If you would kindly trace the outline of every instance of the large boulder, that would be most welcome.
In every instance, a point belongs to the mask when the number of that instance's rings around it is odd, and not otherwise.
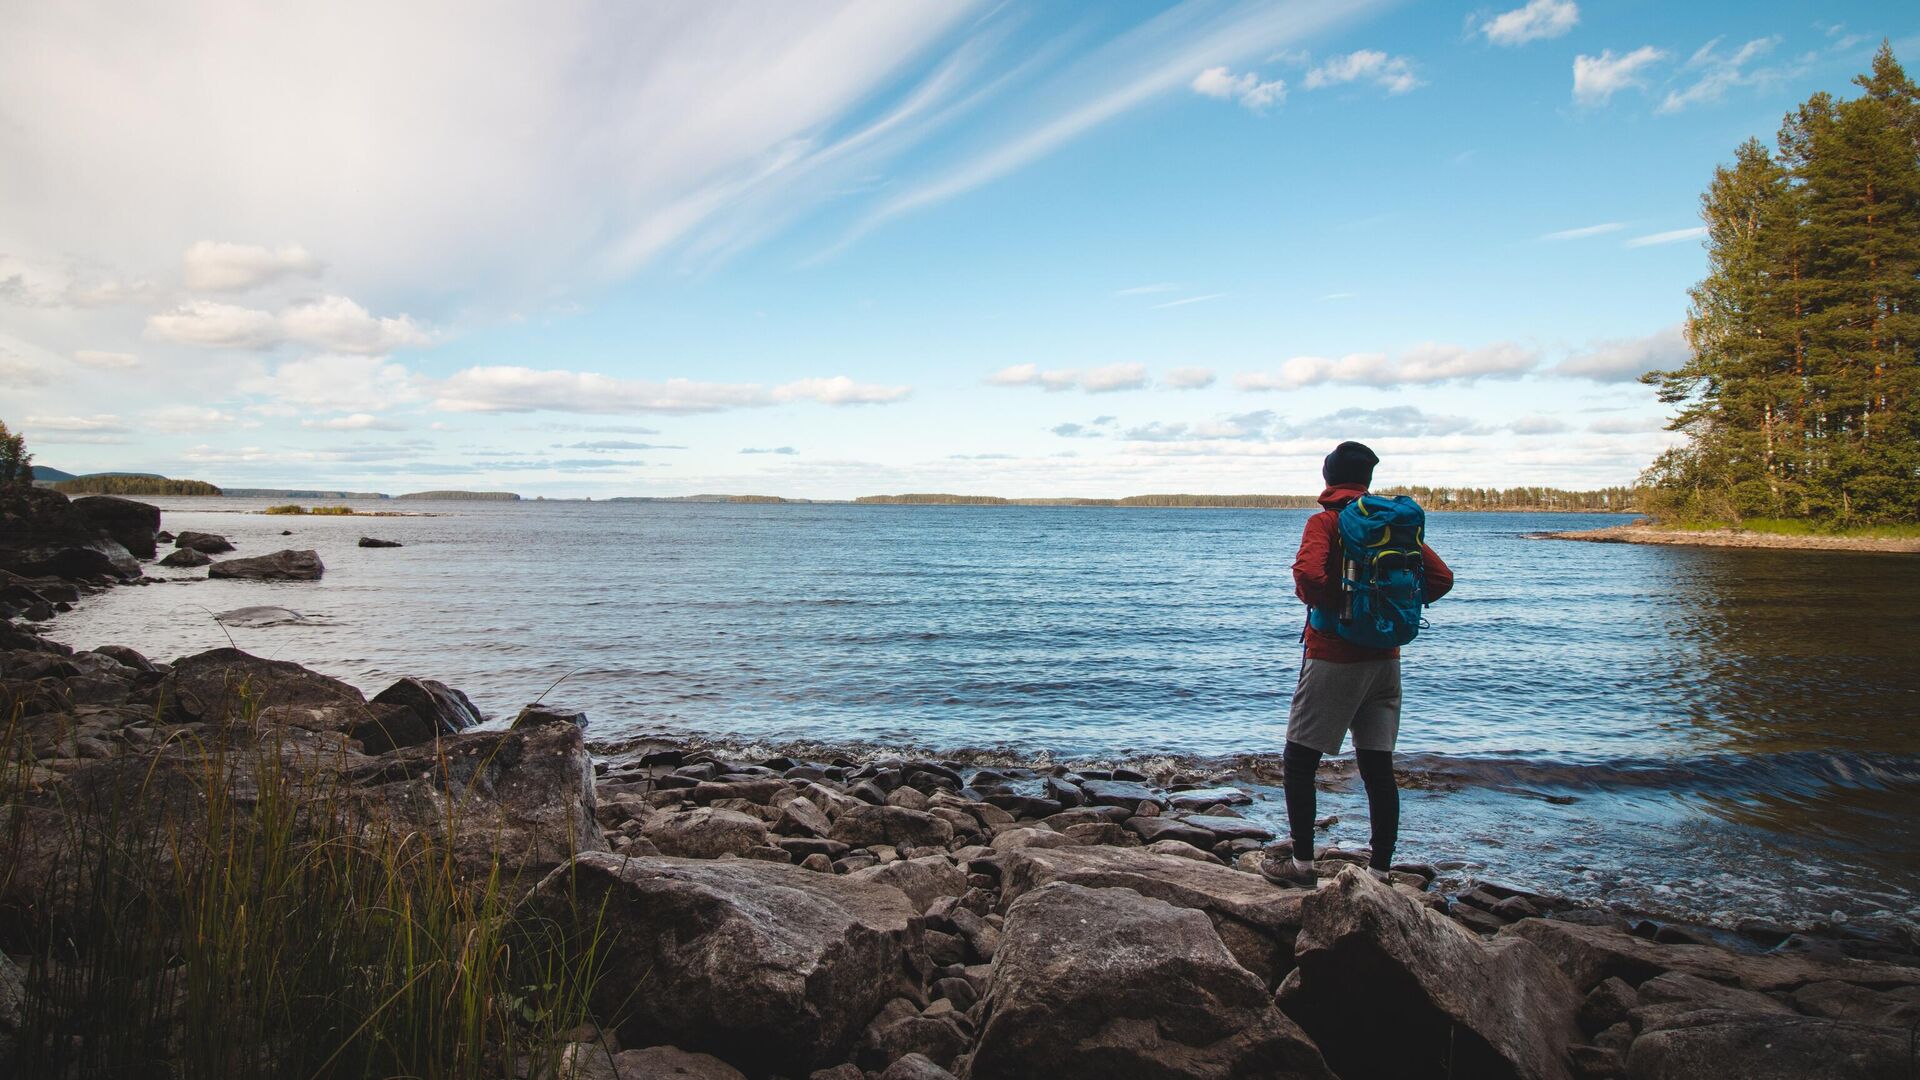
[[[896,887],[907,895],[917,911],[924,912],[935,902],[944,897],[960,897],[968,890],[967,875],[944,855],[932,855],[913,859],[903,859],[854,871],[849,877]]]
[[[1634,1080],[1909,1080],[1914,1075],[1912,1037],[1908,1031],[1830,1020],[1769,1013],[1749,1014],[1695,1013],[1696,1024],[1644,1033],[1632,1043],[1627,1059],[1627,1075]]]
[[[1026,847],[1009,853],[1003,866],[1003,898],[1009,901],[1049,883],[1064,882],[1095,888],[1126,888],[1180,907],[1199,910],[1209,917],[1224,944],[1239,962],[1271,985],[1292,966],[1293,941],[1300,928],[1304,890],[1277,888],[1258,876],[1221,865],[1133,848],[1071,846],[1055,848]]]
[[[795,1075],[845,1060],[854,1041],[883,1004],[900,993],[919,994],[919,920],[905,896],[895,889],[778,863],[749,860],[707,860],[586,853],[548,877],[529,900],[534,911],[563,924],[597,925],[606,951],[593,1005],[600,1016],[625,1016],[618,1035],[627,1046],[664,1043],[717,1056],[749,1073]]]
[[[161,511],[155,506],[111,495],[91,495],[72,501],[72,508],[82,519],[124,547],[133,555],[141,559],[153,559],[156,554],[156,534],[160,527]]]
[[[177,549],[193,549],[209,555],[226,553],[235,550],[235,546],[222,535],[188,530],[174,536],[174,543]]]
[[[481,723],[483,719],[472,702],[464,693],[435,680],[404,677],[372,698],[374,704],[395,706],[394,710],[378,722],[358,730],[354,733],[368,753],[381,753],[391,749],[428,743],[440,735],[451,735]]]
[[[597,821],[592,765],[579,727],[551,723],[509,731],[467,732],[384,754],[354,773],[354,808],[369,829],[394,828],[421,832],[449,845],[462,870],[479,876],[490,872],[497,858],[504,872],[524,876],[543,874],[581,852],[604,852],[608,845]]]
[[[1578,991],[1586,992],[1608,977],[1618,977],[1635,986],[1671,970],[1758,992],[1791,991],[1801,986],[1824,981],[1840,981],[1879,990],[1920,985],[1920,968],[1803,953],[1738,954],[1712,945],[1662,943],[1640,938],[1612,926],[1593,926],[1553,919],[1524,919],[1500,931],[1501,936],[1525,939],[1542,949],[1560,968]]]
[[[1287,995],[1289,1010],[1315,1038],[1333,1069],[1346,1076],[1511,1078],[1515,1080],[1565,1080],[1568,1076],[1567,1047],[1581,1039],[1575,1017],[1581,1000],[1567,980],[1540,950],[1521,938],[1507,938],[1488,943],[1464,927],[1353,866],[1306,898],[1296,952],[1299,992]]]
[[[981,1036],[962,1074],[968,1080],[1066,1080],[1332,1077],[1311,1040],[1275,1006],[1262,980],[1236,963],[1205,915],[1121,888],[1089,888],[1058,882],[1026,893],[1011,905],[980,1010]]]
[[[320,674],[295,663],[258,657],[235,648],[218,648],[176,660],[159,688],[160,715],[170,722],[233,723],[275,706],[341,709],[339,728],[375,719],[360,691],[348,684]]]
[[[208,565],[213,561],[209,555],[192,548],[179,548],[158,561],[160,565],[171,568],[194,568]]]
[[[108,536],[77,511],[65,495],[48,489],[10,485],[0,486],[0,569],[28,576],[45,576],[76,579],[105,577],[129,579],[140,576],[140,563],[122,544]]]
[[[727,855],[742,856],[771,844],[764,819],[740,811],[709,807],[698,807],[688,810],[659,813],[647,818],[643,827],[643,835],[663,854],[690,858],[715,859]]]
[[[325,568],[316,551],[310,550],[283,550],[266,555],[223,560],[213,563],[209,569],[209,577],[215,579],[280,580],[320,580]]]
[[[863,804],[845,810],[833,821],[829,837],[853,847],[868,847],[879,843],[901,847],[946,846],[954,834],[952,824],[925,812],[897,806]]]
[[[24,1024],[27,1000],[23,974],[4,953],[0,953],[0,1071],[10,1070],[16,1054],[19,1028]]]

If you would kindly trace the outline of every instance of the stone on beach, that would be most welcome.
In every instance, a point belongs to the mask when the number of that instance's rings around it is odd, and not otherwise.
[[[316,551],[309,550],[283,550],[266,555],[222,560],[213,563],[209,569],[209,577],[215,579],[235,579],[303,581],[318,580],[323,576],[325,568]]]
[[[802,1070],[841,1062],[880,1006],[903,992],[918,993],[917,916],[904,894],[889,886],[822,874],[795,866],[747,860],[708,861],[667,857],[628,859],[605,853],[585,853],[547,877],[531,901],[540,913],[559,920],[600,920],[607,945],[605,973],[597,985],[595,1005],[601,1016],[627,1015],[619,1034],[627,1045],[662,1042],[715,1055],[750,1073]]]
[[[1299,967],[1299,989],[1290,1008],[1337,1071],[1350,1076],[1466,1076],[1523,1080],[1560,1080],[1569,1076],[1565,1049],[1581,1037],[1574,1018],[1581,1002],[1573,987],[1533,944],[1517,937],[1486,943],[1469,931],[1356,868],[1349,868],[1305,899],[1295,957]]]
[[[223,536],[211,533],[187,530],[175,535],[173,542],[178,549],[193,549],[209,555],[220,554],[235,550],[235,546]]]
[[[406,677],[396,681],[373,698],[373,704],[394,707],[354,733],[368,753],[381,753],[391,749],[429,742],[438,736],[454,734],[481,723],[483,719],[470,699],[462,692],[436,680]]]
[[[1261,979],[1237,964],[1205,916],[1123,888],[1089,888],[1058,882],[1023,895],[1008,908],[1005,933],[979,1011],[982,1020],[978,1043],[961,1075],[968,1080],[994,1080],[1129,1077],[1252,1078],[1331,1077],[1309,1037],[1275,1006]]]
[[[1008,854],[1003,870],[1003,899],[1008,902],[1056,880],[1092,888],[1126,888],[1180,907],[1199,910],[1209,917],[1222,941],[1240,963],[1270,984],[1292,966],[1292,942],[1299,929],[1304,891],[1278,888],[1252,874],[1211,863],[1138,849],[1072,846],[1052,849],[1024,849]]]
[[[156,534],[159,528],[161,516],[159,507],[112,495],[91,495],[72,500],[72,507],[81,518],[127,549],[130,554],[141,559],[153,559],[156,554]]]
[[[171,568],[194,568],[208,565],[213,561],[210,556],[196,549],[190,548],[179,548],[159,560],[159,565]]]

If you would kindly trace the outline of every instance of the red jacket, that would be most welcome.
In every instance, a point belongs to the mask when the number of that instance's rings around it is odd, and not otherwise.
[[[1327,488],[1318,499],[1324,509],[1308,519],[1293,567],[1297,596],[1310,607],[1338,609],[1342,603],[1337,518],[1341,508],[1368,490],[1362,485],[1336,485]],[[1321,632],[1308,625],[1304,635],[1306,658],[1345,663],[1398,657],[1399,649],[1374,649],[1352,643],[1329,632]],[[1454,574],[1429,546],[1421,544],[1425,576],[1425,601],[1430,603],[1445,595],[1453,586]]]

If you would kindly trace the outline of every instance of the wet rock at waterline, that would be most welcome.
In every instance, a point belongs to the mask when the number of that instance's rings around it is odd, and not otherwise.
[[[209,577],[215,579],[236,579],[305,581],[320,580],[325,568],[317,552],[310,550],[284,550],[267,555],[223,560],[213,563],[209,570]]]
[[[483,719],[471,700],[462,692],[436,680],[407,677],[397,681],[372,699],[374,704],[394,707],[394,711],[385,715],[376,723],[355,731],[368,753],[381,753],[392,749],[426,743],[438,736],[454,734],[481,723]]]
[[[400,542],[361,536],[356,545],[362,548],[398,548],[404,545]]]
[[[171,568],[194,568],[208,565],[213,561],[210,556],[194,548],[179,548],[159,560],[159,565]]]
[[[181,549],[189,548],[211,555],[234,551],[235,547],[223,535],[189,530],[176,534],[173,539],[176,548]]]
[[[72,507],[79,517],[123,546],[134,556],[141,559],[155,558],[157,534],[161,517],[160,509],[152,505],[112,495],[91,495],[72,500]]]
[[[294,625],[312,622],[306,616],[286,608],[271,606],[250,606],[218,613],[215,617],[222,625],[239,628],[254,629],[285,625]]]

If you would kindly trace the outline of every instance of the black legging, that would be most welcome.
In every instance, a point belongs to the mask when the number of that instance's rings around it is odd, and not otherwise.
[[[1391,751],[1355,749],[1358,766],[1368,797],[1371,829],[1371,867],[1383,871],[1390,868],[1398,831],[1399,802]],[[1310,861],[1315,851],[1315,830],[1317,799],[1314,778],[1323,753],[1300,743],[1287,741],[1283,758],[1285,798],[1296,857]]]

